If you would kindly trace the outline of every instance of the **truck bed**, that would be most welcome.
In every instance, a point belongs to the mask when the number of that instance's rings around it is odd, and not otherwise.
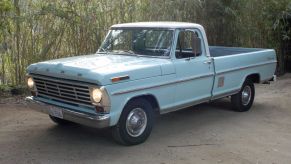
[[[246,48],[230,47],[214,46],[209,46],[210,54],[213,57],[219,57],[224,56],[235,55],[243,53],[248,53],[250,52],[261,51],[265,49],[257,48]]]
[[[271,49],[249,48],[238,48],[210,46],[210,54],[213,58],[214,61],[215,75],[216,73],[215,80],[213,91],[213,96],[222,95],[226,93],[231,93],[236,90],[240,90],[243,82],[247,75],[257,74],[259,75],[258,80],[261,82],[271,79],[274,73],[276,66],[276,56],[275,51]]]

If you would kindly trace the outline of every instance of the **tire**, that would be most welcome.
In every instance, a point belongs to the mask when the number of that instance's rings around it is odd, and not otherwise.
[[[131,101],[126,105],[123,111],[117,124],[117,125],[112,128],[112,135],[116,142],[120,144],[127,145],[136,145],[144,142],[149,136],[152,130],[154,123],[154,111],[152,105],[147,100],[139,98]]]
[[[70,125],[74,123],[60,118],[59,118],[49,115],[50,119],[55,123],[59,125]]]
[[[250,110],[251,106],[252,107],[255,95],[255,90],[254,85],[252,81],[248,79],[247,78],[243,85],[239,93],[236,94],[231,96],[231,101],[233,109],[234,110],[240,112],[244,112]]]

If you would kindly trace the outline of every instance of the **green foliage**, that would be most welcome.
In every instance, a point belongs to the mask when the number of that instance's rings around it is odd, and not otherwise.
[[[18,85],[17,86],[13,85],[0,85],[0,96],[6,96],[15,95],[19,95],[28,94],[29,91],[28,90],[26,86]]]
[[[10,86],[6,85],[0,85],[0,93],[3,94],[9,92],[10,92],[11,88]]]
[[[285,27],[289,24],[285,20],[286,15],[290,16],[291,10],[291,4],[290,0],[221,0],[214,1],[190,0],[88,0],[52,0],[48,1],[42,0],[28,0],[24,1],[14,0],[0,0],[0,7],[0,83],[19,85],[24,82],[25,69],[29,64],[41,61],[58,58],[76,55],[87,54],[96,52],[104,37],[107,31],[112,24],[129,22],[144,21],[177,21],[194,22],[202,24],[206,29],[210,44],[214,45],[237,46],[252,47],[275,48],[279,51],[280,43],[282,39],[290,39],[290,30]],[[283,63],[283,57],[279,56],[280,63]]]
[[[9,28],[10,23],[9,23],[7,14],[12,10],[12,5],[10,1],[8,0],[1,0],[0,3],[0,43],[1,44],[3,39],[4,34],[2,33],[9,32],[10,32]],[[3,47],[1,45],[0,46],[0,50],[1,52],[1,48],[2,47],[3,50]]]

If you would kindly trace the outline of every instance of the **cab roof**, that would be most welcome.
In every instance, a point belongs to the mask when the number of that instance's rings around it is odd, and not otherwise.
[[[112,26],[111,25],[111,29],[118,28],[162,28],[169,29],[186,28],[201,28],[202,26],[198,24],[185,22],[135,22],[133,23],[116,24]]]

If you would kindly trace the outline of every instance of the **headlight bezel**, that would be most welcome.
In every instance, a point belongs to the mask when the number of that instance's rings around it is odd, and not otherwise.
[[[103,86],[89,86],[89,88],[90,98],[93,105],[97,107],[102,107],[104,111],[102,112],[108,113],[110,112],[111,104],[109,95],[106,88]],[[95,102],[92,98],[92,93],[93,89],[97,89],[96,88],[100,90],[102,93],[100,102]]]
[[[92,87],[88,88],[90,89],[90,97],[92,104],[96,105],[101,104],[99,103],[103,100],[102,99],[103,94],[101,89],[97,87]],[[93,97],[96,96],[98,97]]]
[[[33,89],[34,85],[34,81],[32,77],[28,77],[30,78],[27,78],[27,84],[28,88]]]
[[[36,90],[35,82],[32,76],[27,75],[26,78],[26,84],[29,90],[33,91],[37,91]]]

